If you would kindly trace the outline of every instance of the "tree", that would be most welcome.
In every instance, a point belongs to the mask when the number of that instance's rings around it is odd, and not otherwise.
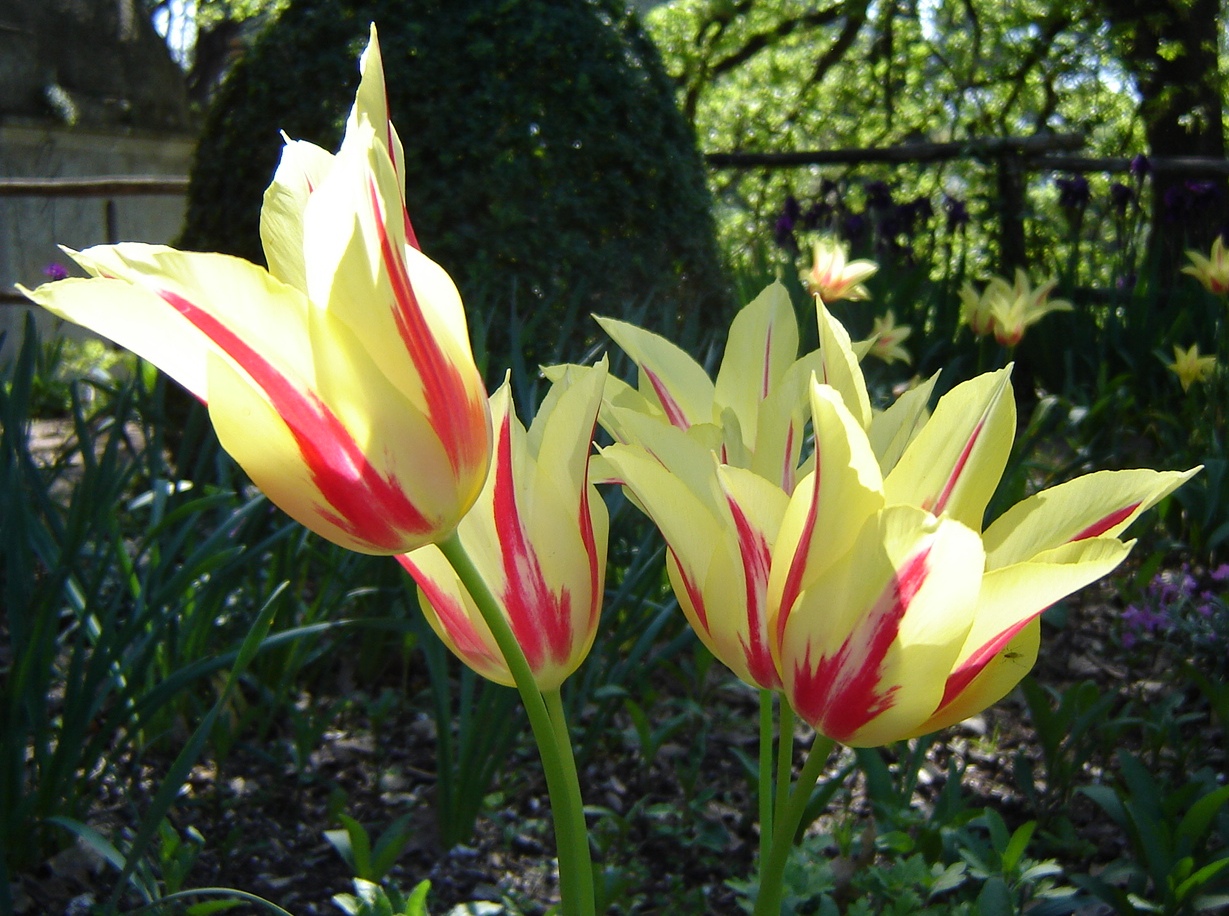
[[[184,244],[261,259],[257,211],[280,152],[277,131],[335,148],[358,79],[356,60],[372,20],[380,30],[393,116],[404,142],[410,212],[425,250],[457,279],[479,336],[486,331],[492,371],[501,370],[512,354],[508,314],[537,325],[526,361],[577,358],[596,331],[589,313],[621,314],[631,307],[645,310],[644,321],[663,330],[679,321],[720,324],[729,302],[714,239],[705,172],[653,45],[618,0],[423,0],[409,6],[398,0],[298,0],[276,17],[231,72],[211,108],[194,169]]]

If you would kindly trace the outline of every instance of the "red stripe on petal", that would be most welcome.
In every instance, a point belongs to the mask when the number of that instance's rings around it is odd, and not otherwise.
[[[674,426],[684,430],[688,429],[691,425],[680,405],[670,394],[668,389],[659,376],[645,366],[639,366],[652,387],[670,423]]]
[[[816,519],[820,495],[821,463],[817,451],[815,465],[813,490],[802,532],[791,559],[782,594],[776,622],[775,638],[779,648],[791,612],[800,592],[800,582],[805,571]]]
[[[384,477],[371,463],[340,420],[314,393],[301,391],[276,368],[216,318],[182,296],[167,290],[155,291],[245,371],[289,428],[313,482],[330,507],[315,507],[321,516],[354,538],[370,543],[375,549],[393,551],[404,548],[406,534],[420,537],[431,532],[437,521],[428,518],[412,502],[391,473]]]
[[[487,459],[486,406],[479,386],[468,386],[456,365],[444,354],[425,317],[413,289],[402,251],[397,250],[389,236],[384,220],[383,208],[374,179],[369,179],[369,191],[374,212],[382,259],[394,293],[393,314],[398,331],[422,382],[428,417],[444,447],[455,475],[459,478],[464,471],[481,466]]]
[[[712,634],[707,619],[707,613],[702,593],[679,561],[678,556],[672,548],[668,547],[683,584],[687,597],[691,604],[700,625],[706,633]]]
[[[985,426],[986,419],[984,415],[978,422],[973,432],[965,444],[952,471],[939,495],[934,501],[933,505],[928,505],[928,501],[923,501],[923,507],[929,510],[936,516],[942,514],[967,464],[973,450]]]
[[[940,711],[958,697],[985,668],[1027,625],[1037,618],[1043,611],[1039,611],[1035,614],[996,635],[989,641],[979,648],[961,665],[951,673],[946,681],[944,695],[936,712]]]
[[[743,569],[745,592],[745,604],[749,640],[740,639],[751,678],[761,687],[769,689],[780,689],[781,682],[767,644],[766,595],[771,553],[766,537],[754,528],[736,501],[727,492],[726,497],[735,525]]]
[[[834,654],[812,662],[810,643],[801,662],[795,664],[793,682],[790,688],[792,706],[816,730],[844,744],[871,721],[892,707],[899,685],[883,685],[882,678],[885,660],[899,633],[899,628],[911,602],[926,580],[929,571],[927,546],[906,560],[889,582],[874,604],[862,617],[853,631]]]
[[[482,636],[461,602],[439,586],[435,580],[421,572],[411,559],[404,555],[395,557],[412,577],[432,607],[441,626],[449,636],[459,653],[469,665],[479,670],[490,669],[507,669],[507,665],[501,654],[492,648]]]
[[[1120,524],[1132,515],[1138,508],[1141,503],[1135,502],[1104,517],[1071,538],[1072,542],[1100,536],[1107,531]]]
[[[531,669],[539,673],[548,663],[565,661],[570,654],[572,639],[571,596],[565,588],[557,596],[547,584],[535,551],[527,536],[517,502],[512,465],[511,416],[510,412],[505,414],[497,434],[494,474],[494,519],[498,534],[505,582],[500,601],[507,611],[510,625]]]
[[[768,327],[764,345],[763,364],[761,378],[761,384],[760,401],[768,397],[770,380],[769,374],[771,361],[772,347],[772,327],[771,323]]]

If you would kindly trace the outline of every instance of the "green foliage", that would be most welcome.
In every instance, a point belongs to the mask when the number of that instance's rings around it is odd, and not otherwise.
[[[325,837],[350,868],[358,880],[378,884],[389,872],[412,838],[412,814],[403,815],[387,827],[373,843],[368,830],[355,819],[344,814],[339,814],[338,818],[343,828],[325,831]]]
[[[347,916],[429,916],[425,902],[430,889],[430,881],[421,881],[407,897],[395,888],[386,888],[374,882],[357,877],[354,881],[355,894],[336,894],[333,900]]]
[[[722,323],[727,302],[714,243],[705,176],[691,135],[677,111],[654,47],[616,0],[559,3],[548,0],[433,0],[408,7],[393,0],[300,0],[274,19],[231,73],[210,112],[195,162],[184,245],[230,252],[261,262],[257,211],[280,154],[276,130],[335,150],[357,81],[356,59],[373,20],[380,31],[392,116],[405,145],[408,208],[425,251],[451,272],[468,304],[471,328],[489,352],[490,377],[498,377],[518,349],[532,367],[564,340],[577,355],[594,335],[588,313],[623,314],[630,305],[652,303],[652,325],[671,328],[680,322]]]
[[[1179,786],[1166,785],[1153,776],[1134,755],[1122,750],[1118,756],[1121,785],[1103,784],[1085,787],[1082,792],[1096,802],[1121,830],[1129,845],[1130,856],[1119,860],[1099,875],[1074,879],[1121,914],[1163,913],[1172,914],[1220,911],[1229,904],[1229,874],[1225,870],[1229,865],[1229,787],[1216,786],[1214,775],[1207,769],[1194,774]]]

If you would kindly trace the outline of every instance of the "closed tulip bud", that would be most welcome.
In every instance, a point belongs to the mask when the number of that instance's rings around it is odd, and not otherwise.
[[[490,399],[496,440],[492,470],[476,503],[457,528],[457,537],[504,614],[540,690],[554,690],[580,665],[593,643],[602,603],[608,535],[607,507],[589,479],[589,452],[607,370],[604,362],[593,368],[570,367],[553,385],[527,432],[516,418],[507,381]],[[419,586],[420,604],[432,628],[462,661],[486,678],[510,686],[514,683],[511,672],[469,592],[437,546],[429,545],[397,558]]]

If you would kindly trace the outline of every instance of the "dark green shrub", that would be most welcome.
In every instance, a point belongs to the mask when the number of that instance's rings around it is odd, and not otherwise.
[[[357,60],[372,20],[379,28],[393,117],[405,145],[410,213],[425,251],[451,272],[466,300],[476,336],[486,338],[492,373],[502,375],[514,307],[534,358],[549,358],[562,343],[576,348],[597,337],[589,312],[621,314],[634,307],[641,322],[667,331],[680,324],[724,325],[727,295],[718,260],[703,166],[653,46],[617,0],[297,0],[269,25],[229,76],[209,114],[193,171],[185,247],[228,251],[261,263],[257,213],[280,152],[279,130],[335,150],[357,81]]]

